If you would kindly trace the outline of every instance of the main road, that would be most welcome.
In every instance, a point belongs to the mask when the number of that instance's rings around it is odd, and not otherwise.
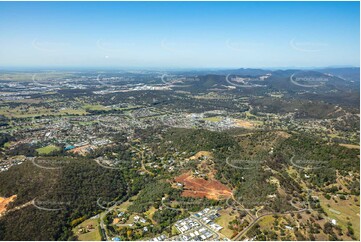
[[[300,209],[302,210],[294,211],[289,211],[282,213],[270,213],[264,214],[258,217],[254,220],[243,230],[232,239],[236,241],[248,232],[249,229],[254,225],[262,218],[266,216],[273,215],[287,215],[293,213],[300,213],[305,212],[311,209]]]

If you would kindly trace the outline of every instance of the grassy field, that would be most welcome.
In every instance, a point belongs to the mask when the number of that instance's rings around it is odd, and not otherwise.
[[[266,216],[261,219],[258,224],[259,224],[262,229],[267,228],[271,228],[272,224],[273,224],[275,219],[274,219],[273,215],[268,215],[270,216]]]
[[[153,205],[149,210],[145,212],[145,213],[149,219],[151,219],[154,224],[155,224],[157,223],[153,220],[153,216],[154,214],[157,210]]]
[[[99,232],[99,228],[98,219],[89,219],[87,220],[86,220],[77,226],[73,229],[73,233],[78,236],[78,240],[81,241],[101,241],[101,236]],[[84,233],[80,233],[79,230],[81,228],[85,228],[91,225],[92,225],[94,229],[93,228],[90,232]]]
[[[204,120],[212,122],[220,122],[222,119],[222,117],[218,116],[213,116],[215,117],[211,117],[203,118]]]
[[[41,148],[39,148],[35,150],[41,155],[46,154],[48,154],[54,151],[60,150],[61,149],[57,146],[53,145],[49,145]]]
[[[171,232],[172,236],[178,235],[179,233],[175,226],[172,226]]]
[[[229,208],[220,210],[219,213],[221,216],[215,220],[216,223],[223,227],[223,228],[220,232],[228,238],[231,238],[234,232],[230,229],[228,227],[229,222],[235,219],[236,215],[237,214],[231,215],[230,214],[230,213],[232,209],[231,207]]]
[[[18,118],[23,118],[37,116],[45,115],[51,112],[49,111],[48,111],[44,108],[24,107],[19,107],[13,108],[5,107],[0,109],[0,115],[3,115],[9,118],[13,118],[11,117]]]
[[[279,223],[279,228],[277,231],[273,229],[274,225],[275,219],[273,215],[269,215],[262,218],[258,223],[260,225],[260,229],[263,230],[274,230],[274,231],[282,240],[286,237],[284,236],[288,236],[290,237],[292,241],[296,239],[294,235],[293,230],[288,230],[284,228],[286,227],[284,226],[289,225],[288,221],[292,221],[292,218],[288,215],[281,217],[280,216],[277,220]],[[281,229],[285,231],[285,235],[283,236],[282,237],[280,231]]]
[[[136,195],[130,198],[129,199],[118,206],[116,208],[119,210],[125,212],[123,211],[127,211],[128,207],[134,202],[130,202],[133,201],[137,198],[137,195]]]
[[[111,108],[106,107],[102,105],[95,105],[87,104],[82,107],[86,110],[97,111],[107,110],[110,110]]]
[[[359,196],[356,197],[358,201],[356,203],[354,200],[355,196],[350,196],[347,200],[343,200],[336,197],[337,204],[333,199],[327,200],[323,195],[319,195],[320,202],[322,207],[328,215],[329,218],[336,219],[337,223],[343,230],[343,231],[347,231],[347,221],[352,223],[356,238],[360,240],[360,207]]]
[[[43,116],[52,115],[79,115],[86,114],[88,113],[84,110],[80,109],[62,109],[59,111],[55,111],[41,107],[26,107],[22,106],[10,109],[9,107],[4,107],[0,109],[0,115],[3,115],[9,118],[22,118],[35,117],[45,115]]]

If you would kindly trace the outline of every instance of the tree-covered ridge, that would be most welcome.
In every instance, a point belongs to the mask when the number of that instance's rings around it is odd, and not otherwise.
[[[23,209],[12,212],[0,219],[1,232],[1,240],[65,240],[72,236],[71,231],[71,222],[76,219],[89,217],[95,215],[103,209],[100,206],[110,206],[115,201],[126,195],[127,186],[122,175],[118,170],[104,169],[91,160],[83,159],[78,159],[62,158],[61,169],[50,170],[37,167],[30,161],[26,162],[21,165],[13,167],[8,172],[0,174],[0,191],[6,191],[0,196],[7,196],[15,194],[18,196],[13,206],[22,204],[33,200],[36,206],[29,205]],[[20,230],[23,233],[16,233]]]

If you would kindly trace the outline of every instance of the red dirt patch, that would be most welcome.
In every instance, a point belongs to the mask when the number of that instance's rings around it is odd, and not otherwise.
[[[218,181],[214,179],[204,180],[206,179],[193,177],[189,171],[175,178],[175,181],[184,184],[184,191],[182,192],[182,196],[187,197],[201,198],[205,197],[209,199],[213,199],[218,200],[228,198],[232,196],[231,190],[225,185]]]
[[[87,154],[87,152],[88,154],[90,149],[94,149],[94,146],[88,145],[83,145],[85,146],[80,146],[69,151],[70,152],[76,154],[78,154],[83,156]]]

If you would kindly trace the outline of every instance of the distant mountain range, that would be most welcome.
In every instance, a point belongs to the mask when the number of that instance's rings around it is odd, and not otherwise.
[[[322,73],[327,74],[331,74],[342,78],[347,80],[358,81],[360,80],[360,67],[343,67],[341,68],[324,68],[306,69],[308,70],[298,68],[290,69],[283,69],[275,70],[255,68],[246,68],[232,69],[218,70],[214,70],[206,71],[208,70],[194,71],[190,71],[182,72],[182,74],[207,74],[226,75],[231,74],[238,75],[251,76],[255,76],[264,75],[270,73],[276,73],[280,74],[281,73],[288,74],[300,71],[304,72],[309,71],[313,71]]]
[[[242,87],[266,87],[277,90],[298,91],[304,89],[309,90],[314,87],[316,91],[346,90],[350,90],[355,91],[359,89],[360,77],[360,68],[331,68],[308,70],[293,69],[285,70],[274,70],[274,71],[263,69],[239,68],[241,69],[225,70],[203,71],[188,72],[176,73],[187,76],[197,75],[199,80],[187,82],[188,85],[194,90],[218,88],[225,88],[229,86]],[[231,78],[241,82],[230,82]],[[293,82],[290,78],[294,75]]]

